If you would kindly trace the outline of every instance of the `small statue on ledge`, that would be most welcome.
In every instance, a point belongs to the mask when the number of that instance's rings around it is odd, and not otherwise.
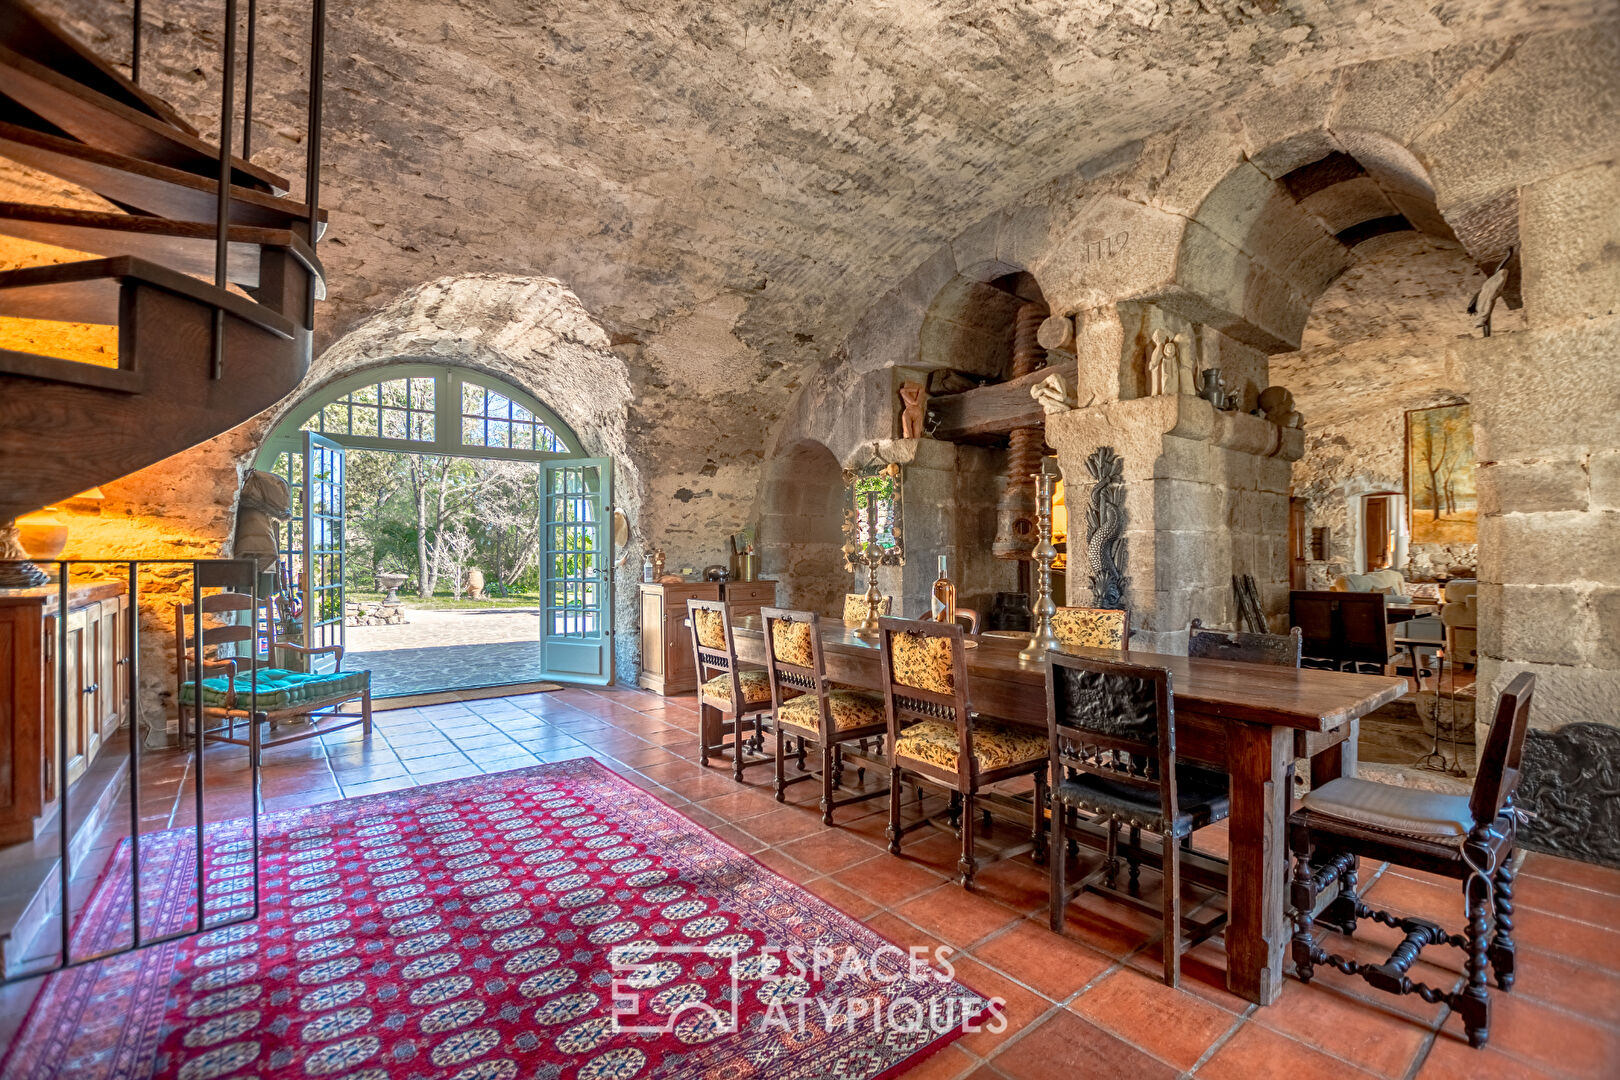
[[[1151,337],[1153,344],[1147,360],[1150,396],[1194,392],[1192,371],[1183,372],[1183,347],[1185,343],[1184,335],[1172,335],[1162,328],[1153,330]]]
[[[1070,390],[1061,374],[1054,372],[1031,388],[1030,395],[1040,406],[1044,414],[1052,415],[1072,410],[1077,407],[1076,397]]]
[[[898,388],[898,395],[902,404],[901,419],[901,434],[903,439],[916,439],[922,437],[924,409],[923,402],[924,384],[912,382],[905,382]]]

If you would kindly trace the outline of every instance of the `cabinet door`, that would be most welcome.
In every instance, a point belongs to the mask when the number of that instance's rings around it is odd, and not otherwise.
[[[664,621],[666,669],[666,693],[678,692],[693,689],[696,685],[696,673],[691,640],[691,629],[686,625],[687,613],[683,600],[680,611],[669,611]]]
[[[643,672],[648,675],[662,677],[665,673],[665,628],[663,624],[663,598],[655,592],[641,592],[641,626],[642,630],[641,659]]]
[[[46,661],[44,704],[44,739],[45,781],[49,799],[54,800],[58,795],[62,724],[66,725],[68,776],[70,784],[88,765],[85,752],[88,741],[85,687],[93,682],[94,658],[86,653],[86,610],[81,608],[69,612],[67,619],[67,637],[65,648],[59,636],[58,617],[51,616],[44,619]],[[66,669],[66,701],[59,706],[60,674],[62,668]]]
[[[91,696],[95,705],[94,714],[102,741],[113,736],[124,721],[128,700],[128,606],[126,598],[118,597],[100,602],[96,638],[97,672],[95,679],[96,691]]]

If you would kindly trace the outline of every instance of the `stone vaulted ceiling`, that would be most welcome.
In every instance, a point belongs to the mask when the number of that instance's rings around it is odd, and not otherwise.
[[[414,284],[475,270],[554,276],[569,284],[623,345],[671,332],[673,321],[713,321],[733,335],[738,354],[703,366],[730,379],[780,383],[833,349],[867,304],[958,231],[1023,191],[1206,109],[1356,62],[1585,21],[1592,5],[1246,0],[966,0],[845,4],[788,0],[563,3],[526,0],[359,0],[332,4],[323,201],[332,208],[326,341]],[[149,0],[147,82],[207,128],[214,126],[217,2]],[[303,99],[299,45],[309,0],[261,0],[260,159],[297,175]],[[40,0],[107,56],[128,55],[128,4],[110,0]],[[651,385],[680,385],[692,347],[643,357]]]

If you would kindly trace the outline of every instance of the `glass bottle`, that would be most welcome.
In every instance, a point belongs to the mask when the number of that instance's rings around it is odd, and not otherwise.
[[[946,623],[954,622],[956,613],[956,588],[947,575],[947,556],[941,555],[939,559],[939,576],[933,584],[931,600],[931,617],[935,622]]]

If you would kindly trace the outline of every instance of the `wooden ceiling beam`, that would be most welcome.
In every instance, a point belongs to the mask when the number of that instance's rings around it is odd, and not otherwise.
[[[932,397],[928,400],[924,429],[935,439],[960,442],[979,442],[1005,435],[1016,427],[1044,426],[1045,415],[1040,406],[1031,396],[1030,389],[1053,373],[1061,375],[1071,387],[1076,383],[1077,359],[1067,358],[1021,377],[953,394]]]

